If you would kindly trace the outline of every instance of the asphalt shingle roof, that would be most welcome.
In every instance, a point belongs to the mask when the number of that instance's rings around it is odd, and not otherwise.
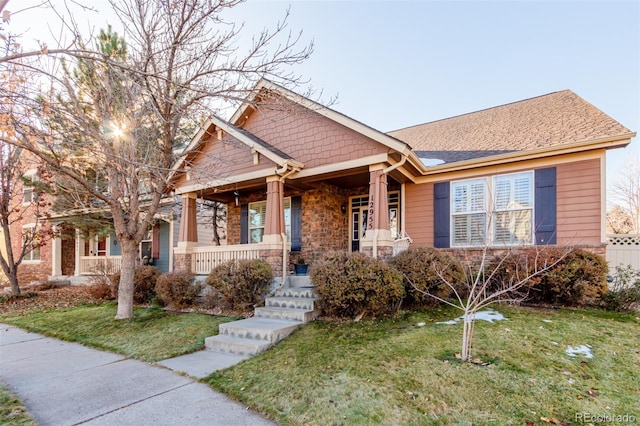
[[[420,157],[431,158],[438,158],[447,162],[452,162],[516,151],[525,151],[582,141],[627,134],[631,131],[574,93],[570,89],[525,100],[428,123],[388,132],[389,135],[409,144]]]

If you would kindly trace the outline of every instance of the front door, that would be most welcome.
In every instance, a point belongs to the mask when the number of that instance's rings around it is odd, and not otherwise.
[[[354,252],[360,251],[360,241],[365,236],[368,217],[369,213],[368,196],[360,196],[356,197],[352,197],[350,202],[351,208],[351,221],[350,226],[351,250]],[[399,191],[393,191],[388,194],[389,217],[390,233],[392,238],[395,239],[399,238],[400,224],[400,212]]]
[[[368,217],[368,206],[359,206],[357,207],[352,207],[351,240],[351,248],[352,252],[356,252],[360,250],[360,240],[365,236],[366,230],[366,225]]]

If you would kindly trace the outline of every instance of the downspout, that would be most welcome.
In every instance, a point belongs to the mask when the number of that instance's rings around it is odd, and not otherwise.
[[[281,287],[283,287],[288,274],[287,273],[288,266],[286,232],[281,232],[280,236],[282,240],[282,278]],[[284,187],[284,182],[287,177],[299,171],[299,168],[294,167],[289,171],[289,166],[286,161],[281,169],[276,169],[276,174],[285,173],[278,180],[283,183],[283,189]]]
[[[400,161],[384,169],[383,169],[382,173],[380,177],[376,183],[376,197],[379,193],[379,186],[381,183],[381,178],[386,175],[390,172],[402,166],[407,161],[408,156],[401,153],[402,157]],[[372,252],[372,256],[374,259],[377,258],[378,229],[377,228],[374,230]]]

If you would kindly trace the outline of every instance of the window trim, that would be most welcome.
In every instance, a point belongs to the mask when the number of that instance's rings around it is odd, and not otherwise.
[[[486,246],[491,247],[506,247],[531,246],[535,244],[535,174],[534,170],[525,170],[522,171],[458,180],[450,182],[449,204],[450,208],[449,216],[450,220],[449,229],[450,227],[449,244],[450,248],[474,248]],[[528,194],[531,204],[531,208],[513,209],[498,209],[496,200],[497,194],[497,180],[506,177],[513,177],[518,175],[528,175],[530,180],[529,183]],[[511,243],[497,242],[496,233],[496,215],[501,212],[518,211],[525,211],[530,210],[529,231],[530,237],[529,241],[519,241]],[[485,217],[483,233],[483,243],[480,245],[470,243],[460,244],[456,244],[455,239],[455,222],[454,218],[457,216],[466,216],[483,213]],[[456,212],[455,205],[455,189],[464,183],[469,184],[473,182],[484,182],[484,187],[483,202],[484,206],[482,210],[469,210],[465,212]]]
[[[34,185],[27,185],[26,182],[27,179],[33,183],[37,180],[37,170],[31,169],[22,174],[24,179],[22,186],[22,205],[29,205],[38,199],[37,191]],[[27,198],[27,193],[29,194],[28,199]]]
[[[22,264],[37,264],[41,263],[42,257],[42,246],[37,247],[38,258],[33,258],[33,253],[35,249],[31,243],[31,250],[25,250],[25,254],[22,260]],[[27,232],[34,232],[34,230],[39,227],[37,224],[22,225],[22,235],[21,242],[24,243],[25,234],[25,230],[32,230]]]

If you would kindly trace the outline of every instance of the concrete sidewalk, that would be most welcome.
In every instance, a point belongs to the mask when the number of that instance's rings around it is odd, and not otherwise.
[[[75,343],[65,342],[21,330],[12,326],[0,324],[0,381],[19,397],[40,425],[70,425],[77,424],[100,425],[275,425],[263,417],[201,383],[165,368],[154,366],[119,355],[91,349]],[[198,372],[197,376],[206,375],[210,354],[197,353],[192,355],[162,362],[167,364]],[[221,365],[238,362],[224,359]]]

